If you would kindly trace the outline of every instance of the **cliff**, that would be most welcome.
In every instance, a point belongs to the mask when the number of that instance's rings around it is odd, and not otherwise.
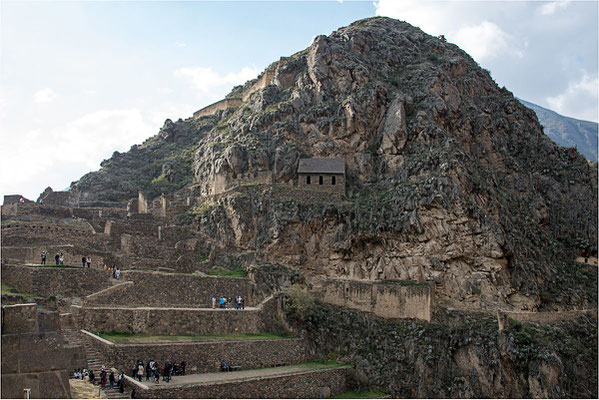
[[[544,135],[535,113],[522,105],[506,88],[499,88],[489,74],[457,47],[407,24],[390,18],[371,18],[354,23],[327,36],[318,36],[309,48],[272,64],[257,80],[233,89],[228,98],[242,99],[240,105],[188,120],[167,121],[157,136],[102,163],[102,170],[87,175],[71,185],[72,196],[88,200],[122,201],[136,196],[139,189],[150,198],[161,193],[184,193],[201,201],[180,220],[191,224],[194,232],[216,252],[254,252],[256,259],[284,264],[301,272],[314,287],[325,278],[434,281],[439,304],[469,309],[493,309],[500,306],[522,309],[564,309],[597,306],[597,270],[573,262],[577,255],[597,255],[597,164],[590,164],[574,149],[561,148]],[[344,158],[346,167],[346,198],[317,200],[293,191],[289,183],[296,184],[298,159],[313,157]]]

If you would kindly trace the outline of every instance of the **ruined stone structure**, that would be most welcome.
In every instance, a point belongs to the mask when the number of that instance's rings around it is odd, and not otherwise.
[[[345,194],[345,162],[343,158],[312,158],[310,159],[300,159],[298,167],[298,185],[305,188],[337,193]]]
[[[2,305],[2,398],[23,398],[27,389],[31,398],[72,398],[67,373],[76,367],[81,367],[82,357],[84,362],[83,349],[79,346],[66,346],[61,333],[58,313],[38,310],[37,304]]]
[[[55,192],[51,187],[47,187],[40,195],[36,202],[48,205],[63,206],[69,206],[71,202],[70,197],[70,191],[61,191]]]
[[[433,299],[434,289],[433,285],[426,283],[418,284],[414,282],[372,281],[363,281],[336,279],[330,279],[324,283],[322,299],[328,303],[351,308],[366,312],[371,312],[378,316],[385,318],[416,318],[430,322],[433,312]]]
[[[195,112],[194,111],[193,118],[197,119],[204,116],[214,115],[217,111],[227,110],[225,109],[235,108],[240,106],[243,100],[236,98],[230,98],[228,99],[224,99],[214,103]]]

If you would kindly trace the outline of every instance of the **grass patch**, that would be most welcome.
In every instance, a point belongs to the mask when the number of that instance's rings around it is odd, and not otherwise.
[[[207,274],[211,276],[228,277],[246,277],[247,275],[247,270],[243,269],[239,268],[241,269],[230,270],[222,268],[215,268],[208,271]]]
[[[314,360],[303,363],[300,365],[314,365],[331,367],[338,366],[349,365],[351,364],[337,362],[337,360],[333,359],[328,359],[322,358],[320,359]]]
[[[379,398],[390,398],[389,394],[379,390],[371,390],[364,392],[350,391],[330,397],[336,399],[358,399]]]
[[[277,334],[278,333],[236,334],[224,334],[220,335],[210,334],[188,335],[163,335],[137,334],[122,332],[111,332],[107,333],[98,333],[97,335],[107,340],[117,343],[125,344],[142,343],[178,343],[219,341],[268,340],[274,340],[288,338],[293,338],[293,336]]]
[[[4,294],[11,295],[18,295],[26,297],[40,297],[33,294],[25,292],[22,292],[3,282],[1,284],[1,294],[4,295]]]

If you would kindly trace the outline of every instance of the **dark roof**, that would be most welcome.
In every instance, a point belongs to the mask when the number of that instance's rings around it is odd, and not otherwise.
[[[340,174],[345,174],[345,163],[343,158],[312,158],[308,159],[299,159],[298,173],[317,173]]]

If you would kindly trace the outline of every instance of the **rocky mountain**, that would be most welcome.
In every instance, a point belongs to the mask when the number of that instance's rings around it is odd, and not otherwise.
[[[317,36],[309,48],[273,63],[255,80],[234,88],[225,101],[186,120],[166,121],[157,135],[123,153],[115,153],[98,172],[87,174],[69,187],[73,198],[83,201],[125,201],[143,191],[147,197],[174,193],[197,198],[199,203],[180,217],[212,251],[231,254],[251,252],[257,260],[279,263],[301,272],[312,286],[330,277],[372,280],[394,279],[435,282],[439,304],[468,309],[494,309],[498,306],[533,310],[597,307],[597,270],[575,263],[575,257],[597,255],[597,163],[589,164],[577,150],[559,147],[545,135],[534,112],[520,103],[507,89],[498,87],[489,74],[458,47],[401,21],[378,17],[358,21],[327,36]],[[345,198],[314,201],[296,186],[298,160],[307,157],[344,158],[347,178]]]
[[[581,120],[563,116],[553,111],[521,99],[517,99],[523,104],[534,111],[544,129],[544,133],[559,145],[566,147],[574,147],[590,161],[597,161],[598,137],[598,124],[594,122]]]

